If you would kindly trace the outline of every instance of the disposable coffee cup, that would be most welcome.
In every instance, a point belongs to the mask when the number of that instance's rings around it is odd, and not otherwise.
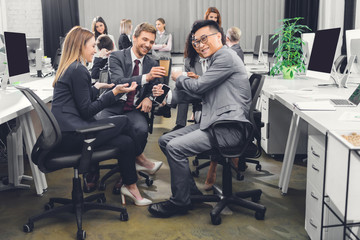
[[[170,60],[159,60],[159,64],[160,66],[165,68],[165,76],[168,76],[169,72],[169,68]]]

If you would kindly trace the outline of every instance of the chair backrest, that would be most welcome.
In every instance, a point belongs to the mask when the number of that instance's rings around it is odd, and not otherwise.
[[[261,132],[260,128],[262,127],[261,118],[262,117],[259,117],[255,118],[255,114],[260,113],[256,109],[257,102],[259,98],[265,79],[265,75],[256,74],[252,74],[249,80],[251,88],[252,96],[252,102],[250,107],[249,116],[250,121],[253,125],[253,134],[256,140],[257,144],[257,152],[253,154],[251,154],[252,156],[250,157],[260,157],[261,153]]]
[[[43,172],[47,172],[44,163],[46,154],[48,154],[61,140],[61,131],[59,126],[54,116],[45,103],[31,90],[27,88],[20,86],[15,87],[20,90],[31,103],[39,118],[41,123],[42,131],[35,144],[33,148],[31,156],[32,160],[39,168]]]
[[[108,83],[108,71],[107,69],[105,70],[101,70],[99,74],[99,80],[97,80],[101,83]],[[107,89],[100,89],[100,94],[101,94]]]

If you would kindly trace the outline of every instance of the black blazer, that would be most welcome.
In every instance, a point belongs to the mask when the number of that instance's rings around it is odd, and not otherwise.
[[[143,86],[141,86],[142,75],[136,76],[132,76],[133,69],[132,65],[131,52],[131,47],[126,49],[112,52],[110,55],[108,62],[109,66],[109,83],[114,83],[115,85],[127,83],[131,86],[131,83],[135,81],[138,85],[137,91],[140,91],[138,100],[136,104],[138,104],[146,97],[152,96],[152,87],[157,84],[160,83],[159,79],[155,79],[151,81]],[[152,67],[158,66],[158,62],[147,55],[145,55],[143,61],[142,74],[146,74],[150,72]]]
[[[233,49],[242,60],[244,63],[244,54],[239,44],[235,44],[230,48]]]
[[[126,49],[132,46],[132,42],[129,40],[128,36],[124,33],[122,33],[119,37],[118,41],[119,49],[119,50]]]
[[[91,85],[91,78],[89,73],[85,66],[75,60],[68,68],[57,81],[54,88],[52,107],[52,111],[59,124],[61,131],[74,131],[77,129],[86,127],[92,124],[96,121],[93,117],[95,114],[114,103],[115,99],[114,94],[110,91],[102,95],[100,99],[95,98],[100,91]]]
[[[99,79],[100,71],[103,70],[107,70],[107,66],[108,58],[105,58],[95,57],[93,62],[93,66],[91,70],[91,78],[94,79]]]

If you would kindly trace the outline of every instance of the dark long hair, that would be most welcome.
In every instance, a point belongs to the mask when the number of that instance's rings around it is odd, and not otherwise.
[[[94,18],[92,24],[92,32],[94,33],[95,37],[96,40],[101,34],[96,30],[96,23],[99,22],[103,23],[104,25],[104,30],[103,34],[108,34],[108,29],[106,24],[104,20],[101,16],[98,16]]]

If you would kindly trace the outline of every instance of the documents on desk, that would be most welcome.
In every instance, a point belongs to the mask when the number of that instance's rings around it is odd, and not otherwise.
[[[298,102],[294,103],[294,106],[303,111],[334,111],[337,109],[328,101],[312,101],[308,102]]]
[[[360,122],[360,112],[344,112],[339,118],[339,120],[344,121],[356,122]]]

